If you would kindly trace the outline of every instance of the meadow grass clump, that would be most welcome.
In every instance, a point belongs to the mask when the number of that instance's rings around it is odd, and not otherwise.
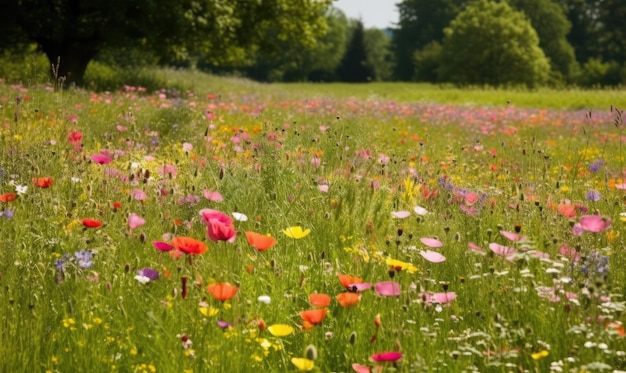
[[[103,92],[1,84],[2,115],[0,167],[0,273],[3,371],[298,371],[543,371],[566,372],[620,369],[625,365],[624,319],[624,188],[623,122],[618,108],[594,111],[464,105],[400,100],[290,96],[270,86],[211,77],[193,82],[193,90],[131,86]]]

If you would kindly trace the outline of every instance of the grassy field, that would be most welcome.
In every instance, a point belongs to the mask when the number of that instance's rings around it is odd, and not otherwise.
[[[153,92],[132,85],[116,91],[55,90],[48,86],[0,85],[2,124],[0,131],[0,273],[1,371],[92,372],[312,371],[327,372],[574,372],[617,371],[626,367],[624,328],[626,257],[623,249],[625,212],[623,91],[523,92],[443,89],[407,84],[328,85],[316,84],[268,85],[182,72],[162,71],[153,74],[167,86]]]

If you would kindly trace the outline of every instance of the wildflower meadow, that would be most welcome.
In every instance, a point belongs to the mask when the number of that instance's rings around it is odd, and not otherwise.
[[[131,85],[110,93],[1,83],[0,174],[0,371],[50,372],[586,372],[626,370],[625,308],[626,136],[622,102],[606,102],[590,107],[519,106],[502,90],[491,104],[466,104],[377,96],[341,94],[315,94],[235,80],[215,80],[199,88],[149,90]],[[577,97],[598,93],[579,92]]]

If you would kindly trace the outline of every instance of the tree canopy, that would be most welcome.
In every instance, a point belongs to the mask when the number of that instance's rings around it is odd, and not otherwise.
[[[533,87],[546,81],[549,68],[549,62],[540,48],[537,34],[523,13],[514,10],[506,3],[497,3],[486,0],[479,0],[472,3],[451,22],[450,27],[445,29],[445,36],[441,52],[441,63],[439,71],[441,80],[462,84],[487,84],[495,86],[506,84],[519,84]]]
[[[68,82],[81,84],[87,64],[105,47],[131,44],[136,47],[153,52],[160,62],[169,62],[186,56],[190,53],[203,53],[211,63],[220,65],[247,62],[251,54],[276,51],[280,40],[306,48],[314,46],[317,38],[326,32],[324,14],[332,0],[179,0],[175,1],[165,0],[17,0],[3,5],[4,9],[0,18],[0,46],[6,47],[35,42],[47,56],[51,64],[58,64],[58,75],[66,77]],[[266,37],[270,32],[275,38]]]

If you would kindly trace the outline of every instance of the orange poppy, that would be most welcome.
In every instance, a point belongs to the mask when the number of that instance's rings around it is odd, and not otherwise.
[[[177,250],[182,252],[186,254],[193,254],[197,255],[203,253],[208,249],[205,243],[199,240],[194,239],[189,237],[180,236],[172,239],[172,244]]]
[[[94,219],[86,218],[81,221],[84,227],[89,228],[97,228],[102,226],[102,222],[99,221]]]
[[[620,322],[611,322],[607,324],[606,324],[605,328],[607,329],[616,331],[619,336],[624,336],[626,333],[623,324]]]
[[[323,321],[327,314],[327,308],[321,308],[319,309],[308,310],[300,312],[300,315],[303,321],[303,327],[306,329],[311,329],[315,325],[319,324]]]
[[[339,280],[343,286],[347,289],[350,289],[350,285],[355,284],[362,283],[362,279],[363,278],[354,276],[342,274],[338,274],[337,277],[338,275]]]
[[[265,235],[250,231],[246,231],[245,233],[248,243],[253,247],[259,251],[263,251],[268,249],[275,245],[278,241],[274,238],[270,236]]]
[[[359,293],[349,292],[345,292],[338,294],[336,297],[337,301],[341,304],[342,307],[347,308],[356,306],[359,303],[360,299],[360,295]]]
[[[41,188],[49,188],[53,183],[53,179],[49,177],[42,177],[40,178],[33,178],[32,180],[34,184]]]
[[[330,305],[331,299],[329,295],[325,294],[321,294],[315,293],[317,294],[310,294],[309,297],[310,304],[317,307],[326,307]]]
[[[7,193],[0,195],[0,201],[3,202],[7,203],[12,201],[16,199],[17,197],[18,196],[14,193]]]
[[[214,298],[222,302],[232,298],[238,291],[238,287],[225,282],[220,283],[215,283],[208,286],[207,285],[207,289],[211,294]]]

